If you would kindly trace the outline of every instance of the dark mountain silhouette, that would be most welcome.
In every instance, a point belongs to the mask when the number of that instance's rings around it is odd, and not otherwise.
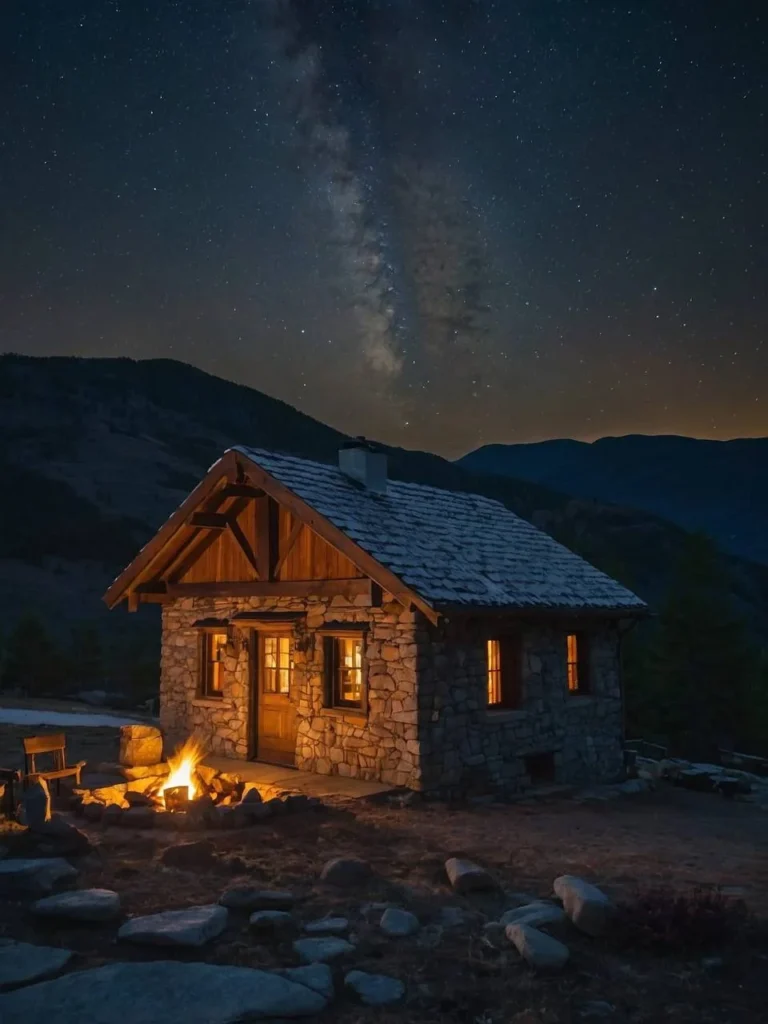
[[[119,639],[123,648],[156,641],[157,608],[143,608],[139,614],[107,613],[100,599],[105,587],[175,508],[227,446],[242,443],[287,451],[333,462],[343,435],[280,401],[172,360],[133,361],[122,359],[38,358],[9,355],[0,357],[0,529],[0,614],[5,634],[25,610],[39,614],[53,632],[85,619]],[[492,495],[625,583],[653,605],[663,596],[684,534],[680,528],[650,513],[570,496],[564,479],[557,489],[500,475],[491,476],[427,453],[388,448],[391,476]],[[727,561],[735,601],[756,633],[765,634],[768,624],[768,569],[731,557]]]
[[[678,436],[629,435],[621,437],[608,437],[589,443],[566,439],[529,444],[487,445],[458,460],[458,465],[473,472],[496,474],[552,486],[579,497],[640,509],[658,515],[688,530],[707,533],[723,550],[768,565],[768,437],[715,441]]]

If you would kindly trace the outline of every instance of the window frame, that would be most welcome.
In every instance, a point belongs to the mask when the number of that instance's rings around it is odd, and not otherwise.
[[[272,631],[265,630],[260,632],[260,669],[263,674],[261,685],[261,690],[265,695],[290,697],[294,680],[295,664],[295,645],[293,635],[286,630],[280,631],[276,630]],[[277,655],[275,668],[268,668],[266,663],[267,655],[267,643],[270,639],[276,641],[277,645],[276,651]],[[287,640],[287,654],[288,662],[287,666],[282,666],[280,662],[280,640]],[[281,671],[287,671],[288,688],[284,690],[279,688]],[[266,685],[268,673],[275,673],[276,689],[268,689]]]
[[[566,690],[569,696],[575,697],[590,695],[592,691],[590,665],[590,646],[588,634],[581,630],[569,630],[565,637],[565,658]],[[571,638],[573,638],[575,646],[575,658],[571,654]],[[575,679],[575,686],[571,686],[572,674]]]
[[[366,652],[366,629],[359,628],[349,628],[326,629],[319,632],[322,639],[323,651],[323,667],[325,708],[367,715],[368,711],[368,686]],[[360,645],[360,701],[354,702],[342,699],[340,695],[340,678],[341,664],[339,656],[340,641],[357,641]]]
[[[226,625],[216,625],[200,629],[199,654],[199,673],[198,694],[199,698],[207,700],[222,700],[224,696],[224,661],[230,640],[228,629]],[[219,646],[219,652],[224,652],[216,660],[212,658],[214,645],[216,636],[224,637],[224,643]],[[214,666],[218,666],[218,675],[219,689],[213,687]]]
[[[515,711],[523,709],[525,693],[523,670],[523,646],[522,637],[515,633],[488,636],[485,641],[486,661],[485,694],[487,710],[491,712]],[[491,702],[491,672],[498,673],[498,701]],[[496,645],[498,667],[492,667],[491,645]]]

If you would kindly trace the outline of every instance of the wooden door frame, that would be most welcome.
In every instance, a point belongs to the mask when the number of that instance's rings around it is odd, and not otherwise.
[[[259,717],[261,693],[260,689],[263,658],[263,649],[262,640],[264,636],[272,636],[289,635],[294,646],[296,641],[292,629],[293,621],[272,621],[265,619],[249,625],[248,632],[249,638],[247,644],[249,664],[248,674],[250,694],[248,704],[249,708],[248,723],[248,760],[259,761]],[[295,686],[295,679],[292,674],[291,684]]]

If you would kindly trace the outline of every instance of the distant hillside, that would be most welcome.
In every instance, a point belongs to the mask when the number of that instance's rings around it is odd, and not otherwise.
[[[225,448],[239,442],[333,461],[343,435],[269,396],[170,360],[136,362],[125,359],[34,358],[9,355],[0,357],[0,532],[0,630],[5,633],[25,608],[42,614],[52,631],[66,630],[73,621],[89,620],[115,635],[124,648],[157,641],[156,608],[145,608],[137,615],[107,611],[99,598],[109,582],[176,507]],[[662,597],[684,533],[655,515],[568,496],[538,483],[481,474],[428,453],[389,449],[391,476],[494,496],[613,574],[653,604]],[[735,598],[756,632],[768,633],[768,570],[737,559],[729,559]]]
[[[711,536],[723,550],[768,565],[768,437],[725,441],[714,441],[675,436],[632,435],[621,437],[606,437],[591,443],[563,439],[531,444],[488,445],[466,455],[457,464],[478,473],[490,473],[536,482],[560,489],[576,496],[639,509],[658,515],[686,529],[703,532]]]

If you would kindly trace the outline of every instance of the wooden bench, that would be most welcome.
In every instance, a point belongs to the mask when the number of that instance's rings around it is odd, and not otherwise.
[[[22,740],[24,749],[25,761],[24,786],[28,784],[30,777],[35,776],[44,778],[48,781],[56,780],[58,794],[60,791],[60,783],[62,778],[74,776],[77,786],[80,782],[82,769],[86,765],[84,760],[71,765],[66,764],[66,741],[64,733],[31,737],[27,737]],[[43,754],[52,754],[53,769],[38,769],[36,762],[36,757]]]

